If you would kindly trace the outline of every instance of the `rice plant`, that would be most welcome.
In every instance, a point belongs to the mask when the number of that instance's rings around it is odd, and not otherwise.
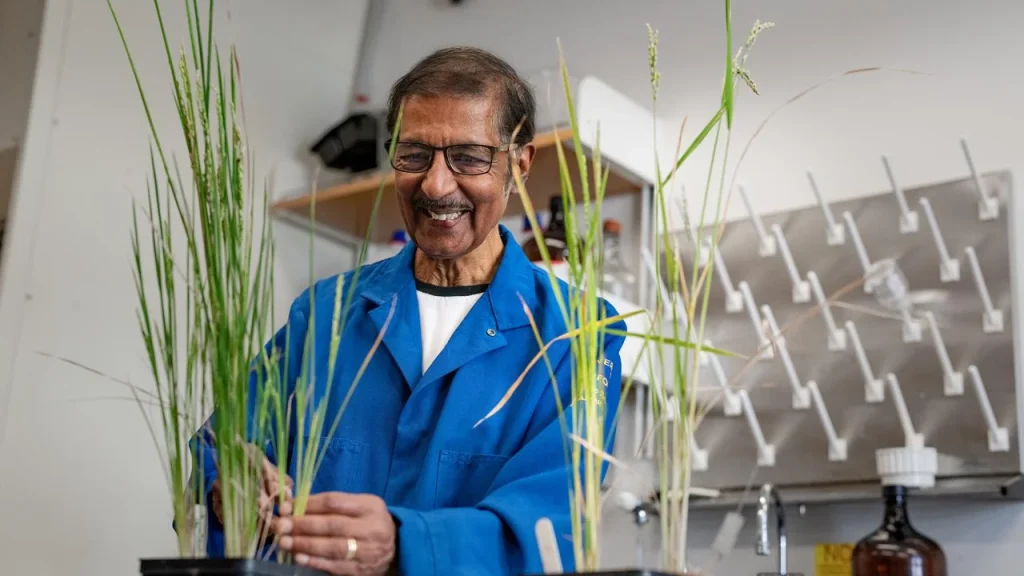
[[[600,488],[603,468],[609,462],[620,464],[608,453],[603,424],[608,410],[598,368],[604,364],[604,335],[628,336],[643,339],[652,376],[655,357],[659,367],[669,358],[672,369],[659,385],[652,386],[658,449],[663,568],[680,572],[686,570],[687,517],[690,473],[688,450],[698,415],[696,394],[700,353],[726,355],[730,353],[696,344],[703,342],[712,265],[693,269],[687,283],[678,246],[671,239],[668,215],[672,199],[667,192],[676,173],[713,132],[712,154],[695,237],[703,237],[703,228],[721,221],[723,191],[734,110],[735,77],[739,77],[756,93],[756,87],[743,64],[758,34],[772,25],[756,23],[743,48],[734,56],[732,48],[731,2],[725,0],[726,63],[719,109],[682,153],[677,150],[672,168],[664,176],[659,163],[655,132],[655,160],[654,207],[658,224],[651,251],[666,260],[664,270],[656,257],[656,276],[666,280],[670,297],[666,300],[658,289],[652,317],[668,319],[672,334],[663,334],[654,320],[648,333],[630,333],[612,326],[633,314],[606,317],[599,293],[603,252],[601,235],[602,207],[609,169],[602,165],[599,127],[589,162],[580,138],[566,63],[560,53],[560,64],[574,158],[568,159],[559,138],[556,142],[568,245],[568,298],[563,298],[530,198],[513,163],[513,175],[568,332],[558,339],[570,339],[572,359],[572,403],[562,421],[568,464],[571,470],[570,497],[574,562],[580,572],[600,569],[599,537],[602,496]],[[648,27],[648,48],[653,114],[656,118],[658,89],[661,76],[657,66],[657,31]],[[569,162],[574,160],[580,175],[581,190],[573,190]],[[707,211],[716,174],[719,192],[712,216]],[[502,406],[522,379],[525,372],[513,384],[492,414]],[[627,398],[633,377],[624,377],[622,399]],[[551,342],[543,343],[535,329],[541,349],[537,357],[545,357]],[[721,234],[713,234],[712,247]]]
[[[682,572],[689,568],[687,560],[687,537],[691,471],[689,449],[698,421],[699,355],[707,352],[697,348],[674,346],[669,351],[672,369],[664,378],[663,385],[652,391],[656,424],[657,454],[660,480],[659,505],[662,536],[662,564],[665,569]],[[711,156],[697,222],[693,231],[687,207],[683,205],[684,225],[700,245],[707,229],[711,228],[709,253],[713,253],[721,236],[726,177],[735,107],[735,82],[738,77],[756,94],[756,86],[745,67],[746,59],[759,34],[773,25],[756,21],[745,42],[737,53],[733,54],[731,0],[724,0],[726,54],[720,105],[717,111],[682,154],[676,153],[675,163],[664,177],[656,157],[655,206],[658,214],[660,231],[670,230],[668,188],[678,171],[695,151],[713,133]],[[667,233],[655,234],[651,253],[663,253],[666,268],[661,270],[661,258],[655,258],[656,277],[666,278],[670,299],[665,303],[661,291],[656,291],[655,316],[666,312],[673,330],[673,338],[694,342],[704,342],[714,260],[710,259],[703,267],[694,263],[687,280],[679,248]],[[652,109],[656,116],[659,74],[657,66],[657,32],[649,29],[649,63],[651,71]],[[655,349],[659,366],[665,366],[665,345],[659,342]],[[708,214],[712,195],[715,199],[713,214]],[[697,245],[698,260],[702,247]]]
[[[213,37],[214,0],[203,23],[198,0],[182,0],[188,26],[187,45],[174,58],[158,0],[153,2],[171,78],[171,90],[188,161],[184,176],[157,128],[131,49],[111,1],[107,2],[127,57],[152,137],[146,207],[135,206],[131,237],[140,332],[156,389],[162,439],[147,417],[154,441],[164,454],[180,556],[202,555],[193,530],[194,495],[205,493],[208,446],[214,447],[227,557],[253,557],[266,548],[267,524],[263,520],[273,502],[261,501],[261,493],[270,493],[280,505],[290,494],[285,485],[286,462],[295,461],[294,515],[302,515],[325,450],[320,438],[332,435],[382,335],[365,358],[338,413],[328,419],[327,402],[314,400],[330,397],[340,341],[383,191],[383,180],[377,192],[372,218],[347,287],[340,273],[335,284],[326,382],[316,382],[312,342],[316,310],[310,309],[310,323],[303,338],[302,367],[288,367],[292,326],[285,326],[282,347],[273,343],[273,246],[268,209],[268,190],[257,193],[253,154],[245,138],[239,61],[233,47],[224,58]],[[312,248],[316,190],[310,210],[310,303],[316,306]],[[262,473],[264,452],[280,465],[276,482]],[[288,439],[292,421],[303,434]],[[190,446],[187,438],[201,428],[198,441]],[[212,408],[215,414],[203,423]]]

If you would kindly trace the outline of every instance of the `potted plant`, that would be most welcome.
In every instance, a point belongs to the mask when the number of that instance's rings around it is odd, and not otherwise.
[[[296,374],[293,382],[281,348],[309,345],[315,328],[310,325],[303,342],[291,342],[290,325],[273,334],[273,256],[267,192],[257,193],[255,168],[244,130],[240,70],[234,48],[223,56],[213,39],[214,1],[204,19],[195,0],[184,0],[189,42],[174,59],[159,1],[153,0],[171,78],[171,91],[188,160],[183,169],[173,158],[157,127],[130,46],[112,3],[107,2],[131,68],[152,137],[147,203],[135,209],[132,237],[139,326],[156,389],[160,425],[147,421],[155,443],[162,453],[172,504],[178,559],[142,559],[141,572],[146,575],[203,574],[313,575],[321,572],[289,564],[289,557],[276,552],[265,520],[275,507],[291,496],[295,515],[302,515],[326,447],[319,440],[336,430],[344,409],[329,417],[326,402],[311,402],[315,386],[331,388],[340,335],[372,230],[368,230],[349,286],[343,286],[345,275],[336,276],[331,331],[333,338],[325,384],[317,382],[308,364],[290,369]],[[213,477],[221,499],[217,512],[223,523],[225,560],[206,559],[204,540],[197,532],[196,504],[208,502]],[[262,467],[265,450],[277,462],[296,461],[294,485],[288,485],[283,471],[269,478]],[[292,422],[309,434],[292,442],[285,438]],[[332,286],[312,283],[312,243],[310,247],[310,292]],[[362,372],[358,373],[347,394],[353,393]],[[132,389],[141,407],[140,391]]]
[[[626,332],[621,322],[634,313],[606,316],[598,288],[603,256],[600,233],[607,169],[603,167],[598,136],[590,163],[583,151],[564,57],[560,63],[575,158],[568,159],[559,141],[557,145],[567,237],[577,239],[568,245],[568,298],[558,300],[567,327],[573,327],[558,339],[570,339],[574,365],[572,388],[573,402],[563,420],[569,466],[573,475],[570,489],[574,574],[620,575],[690,574],[686,548],[690,485],[690,440],[701,416],[696,393],[700,354],[731,354],[702,344],[713,266],[695,267],[687,280],[679,251],[666,232],[655,234],[651,252],[662,256],[655,259],[656,276],[666,279],[669,294],[681,296],[666,299],[658,289],[652,318],[665,318],[672,331],[666,335],[655,320],[647,333]],[[602,573],[598,538],[603,501],[610,495],[600,489],[608,465],[625,466],[609,454],[605,428],[601,424],[609,407],[605,406],[599,373],[592,369],[603,364],[605,334],[643,339],[651,375],[656,373],[654,366],[673,366],[660,387],[652,388],[660,490],[657,504],[663,545],[661,567],[666,572],[652,572],[648,566]],[[721,153],[727,160],[734,109],[735,78],[741,78],[756,94],[756,88],[743,64],[759,33],[772,25],[757,22],[739,52],[732,54],[731,0],[725,0],[726,61],[720,108],[683,152],[677,150],[672,167],[663,178],[655,149],[656,173],[654,204],[660,230],[669,231],[668,213],[671,200],[667,192],[676,172],[713,133],[711,163],[695,237],[710,235],[713,248],[721,236],[726,162],[716,168],[715,158]],[[513,175],[556,297],[560,291],[551,258],[544,249],[543,234],[516,166]],[[648,26],[650,79],[652,90],[652,112],[655,116],[660,75],[657,65],[657,32]],[[719,170],[718,192],[713,215],[707,218],[715,169]],[[573,190],[569,161],[576,161],[581,178],[581,191]],[[632,385],[632,377],[626,377],[621,397],[625,400]],[[544,357],[551,342],[543,343],[537,358]],[[552,543],[540,542],[542,549],[557,549]],[[585,217],[580,221],[577,216],[578,202]],[[506,398],[513,393],[518,381],[507,392]],[[623,375],[630,373],[630,367],[623,367]]]

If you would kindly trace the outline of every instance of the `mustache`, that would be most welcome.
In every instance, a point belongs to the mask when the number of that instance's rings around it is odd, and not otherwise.
[[[465,200],[456,198],[436,199],[427,198],[422,196],[418,196],[412,199],[412,206],[417,209],[436,212],[443,211],[472,211],[473,205]]]

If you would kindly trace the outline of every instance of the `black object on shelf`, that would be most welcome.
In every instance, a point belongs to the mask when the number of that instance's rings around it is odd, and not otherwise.
[[[181,558],[170,558],[166,559],[141,559],[140,564],[140,576],[328,576],[325,572],[305,567],[268,561],[263,561],[250,558],[238,559]]]
[[[380,119],[372,113],[357,113],[349,116],[331,128],[313,145],[311,151],[318,155],[325,166],[339,170],[346,170],[356,173],[377,169],[381,163],[381,139],[380,135],[381,125]]]

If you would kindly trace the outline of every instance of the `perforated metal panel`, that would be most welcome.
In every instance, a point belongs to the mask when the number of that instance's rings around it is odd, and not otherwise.
[[[977,187],[970,179],[905,190],[908,205],[919,214],[916,233],[900,233],[900,211],[895,194],[884,193],[830,205],[839,223],[847,210],[855,223],[871,261],[894,258],[908,281],[916,317],[932,312],[954,369],[963,375],[963,394],[945,395],[943,369],[927,324],[922,317],[920,342],[905,342],[902,321],[859,284],[865,274],[849,229],[841,246],[826,243],[826,221],[819,206],[763,217],[768,233],[779,224],[801,278],[815,271],[826,296],[853,286],[830,307],[839,328],[852,321],[877,379],[892,373],[897,377],[914,427],[939,454],[937,491],[960,493],[998,491],[1003,481],[1021,474],[1020,393],[1016,372],[1011,220],[1012,182],[1008,172],[985,175],[983,183],[999,197],[1000,209],[997,219],[980,220]],[[848,332],[845,350],[830,350],[826,325],[814,302],[794,303],[791,278],[780,254],[761,256],[757,231],[749,219],[729,224],[720,243],[721,254],[734,284],[746,282],[758,307],[768,304],[782,329],[801,386],[815,380],[838,436],[847,442],[846,460],[830,460],[827,437],[815,406],[796,410],[788,376],[780,358],[758,360],[739,377],[745,361],[723,358],[723,367],[736,388],[746,389],[767,442],[774,446],[775,463],[757,470],[755,482],[770,482],[790,491],[816,488],[822,500],[850,485],[877,486],[875,449],[904,445],[906,438],[889,388],[881,402],[867,402],[865,380]],[[725,416],[721,401],[709,413],[696,432],[697,445],[708,452],[707,470],[694,472],[694,485],[740,492],[751,482],[759,451],[744,415]],[[752,356],[761,343],[746,309],[727,313],[724,287],[716,277],[709,306],[706,335],[718,347]],[[1008,429],[1009,450],[990,451],[986,421],[967,369],[977,366],[999,427]],[[983,327],[984,307],[965,248],[973,247],[994,305],[1003,313],[1003,331],[987,333]],[[959,281],[940,280],[940,255],[920,199],[927,197],[950,257],[959,261]],[[711,398],[716,383],[712,371],[704,369],[701,376],[702,399]],[[692,249],[685,256],[687,270],[694,266]]]

